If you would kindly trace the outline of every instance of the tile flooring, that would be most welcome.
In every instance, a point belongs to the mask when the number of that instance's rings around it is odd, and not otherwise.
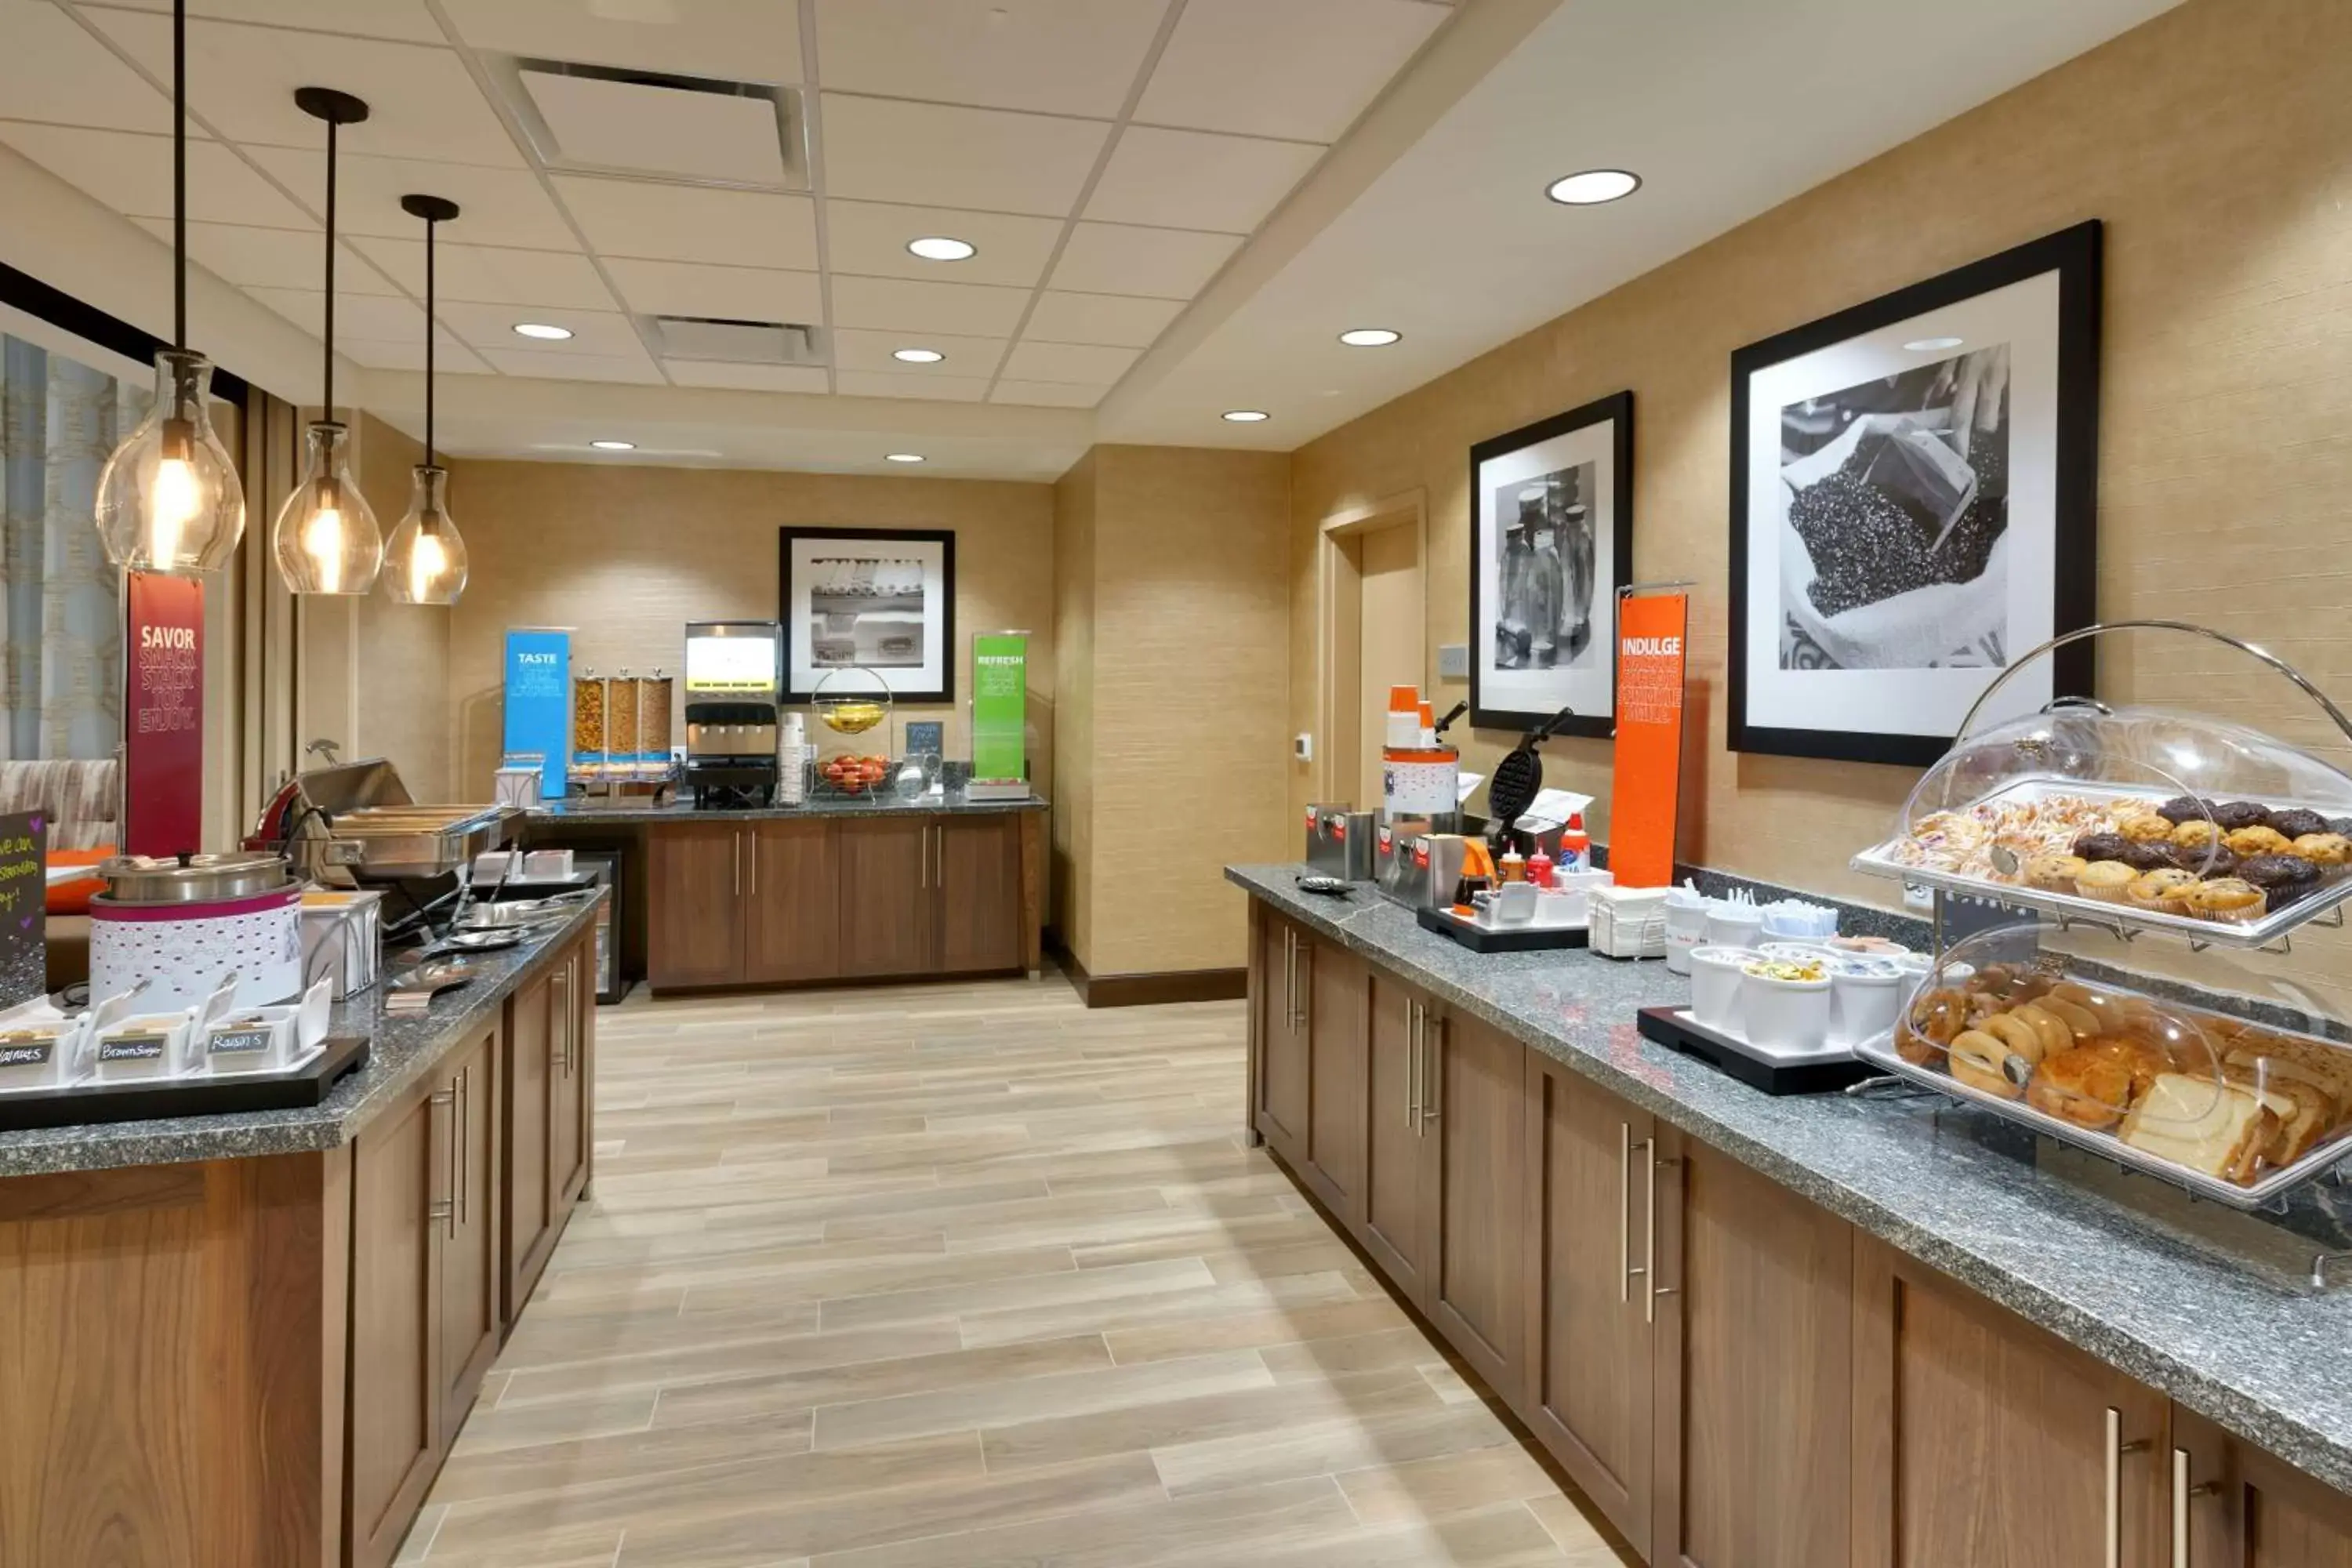
[[[1265,1155],[1242,1147],[1244,1013],[1240,1003],[1087,1012],[1052,977],[954,986],[631,1004],[599,1014],[597,1176],[405,1544],[401,1561],[437,1568],[1149,1568],[1152,1565],[1567,1564],[1614,1568],[1625,1561]]]

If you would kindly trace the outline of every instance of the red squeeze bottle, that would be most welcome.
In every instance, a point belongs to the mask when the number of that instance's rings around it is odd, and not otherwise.
[[[1554,860],[1539,847],[1526,861],[1527,879],[1531,884],[1540,889],[1550,889],[1554,887]]]

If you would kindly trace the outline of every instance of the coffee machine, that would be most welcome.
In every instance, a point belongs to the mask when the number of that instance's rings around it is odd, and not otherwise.
[[[687,753],[683,779],[698,810],[771,805],[777,789],[782,628],[775,621],[718,621],[688,624],[684,671],[684,714],[687,731]]]

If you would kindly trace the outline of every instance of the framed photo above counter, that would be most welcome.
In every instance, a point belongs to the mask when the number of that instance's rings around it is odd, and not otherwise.
[[[1607,739],[1614,728],[1614,616],[1618,589],[1631,582],[1633,395],[1627,390],[1476,445],[1471,449],[1470,722],[1476,728],[1533,730],[1566,708],[1574,713],[1555,732]]]
[[[881,676],[897,701],[946,703],[955,700],[955,542],[952,531],[804,528],[785,526],[780,530],[780,617],[785,628],[784,700],[807,701],[827,672],[846,667],[863,667]]]
[[[1732,751],[1925,767],[1946,752],[1969,708],[2008,665],[2054,636],[2094,621],[2101,227],[2093,220],[1736,351],[1732,358],[1727,743]],[[2092,653],[2084,642],[2004,691],[1996,722],[2093,689]]]

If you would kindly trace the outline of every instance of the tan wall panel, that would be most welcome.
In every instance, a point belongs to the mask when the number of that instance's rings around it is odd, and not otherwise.
[[[1095,721],[1094,699],[1097,458],[1091,451],[1055,486],[1055,643],[1056,705],[1053,764],[1052,875],[1054,921],[1062,943],[1082,965],[1091,965]]]
[[[392,758],[415,799],[426,802],[489,798],[487,787],[459,797],[455,792],[447,696],[452,608],[401,605],[391,600],[380,577],[375,592],[354,602],[357,710],[354,752]],[[410,504],[413,468],[424,460],[421,444],[377,418],[362,416],[358,431],[358,475],[387,543]],[[467,531],[464,497],[453,481],[448,506],[463,537]]]

